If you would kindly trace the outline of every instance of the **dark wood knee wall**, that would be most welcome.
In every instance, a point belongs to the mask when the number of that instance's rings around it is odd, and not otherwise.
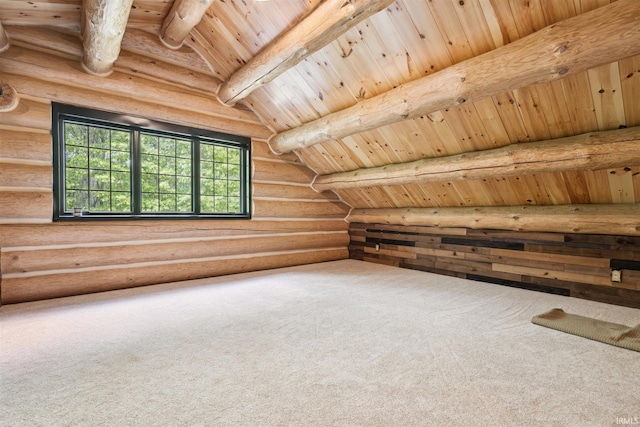
[[[521,232],[494,230],[477,230],[462,228],[446,228],[377,224],[351,223],[349,229],[350,239],[349,258],[405,268],[565,295],[619,305],[640,308],[640,238],[627,236]],[[611,282],[611,270],[621,270],[621,282]]]

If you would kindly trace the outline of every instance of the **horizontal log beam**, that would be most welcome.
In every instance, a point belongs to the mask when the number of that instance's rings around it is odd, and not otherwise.
[[[519,143],[495,149],[443,157],[423,159],[411,162],[357,170],[316,177],[312,187],[318,191],[368,187],[462,180],[580,170],[596,170],[636,165],[640,163],[640,127],[591,133],[541,142]]]
[[[227,105],[232,105],[248,96],[252,91],[269,82],[313,53],[326,45],[361,21],[390,5],[394,0],[327,0],[318,7],[290,30],[283,34],[263,49],[245,65],[234,73],[220,88],[218,94],[220,101]]]
[[[380,95],[364,100],[353,106],[276,135],[270,141],[274,152],[282,153],[303,148],[326,141],[339,139],[357,133],[477,100],[538,83],[554,81],[569,75],[640,53],[640,2],[633,0],[620,0],[614,3],[549,26],[526,37],[414,81],[407,83]]]
[[[112,71],[112,67],[119,55],[122,42],[133,0],[83,0],[81,15],[81,35],[83,42],[83,53],[82,66],[88,73],[99,76],[108,76]]]
[[[189,62],[193,60],[191,55],[183,55],[181,51],[173,51],[160,46],[157,40],[140,31],[134,31],[130,35],[128,30],[125,36],[120,54],[114,65],[116,71],[121,70],[139,76],[146,76],[154,79],[184,86],[204,92],[210,96],[216,93],[220,80],[210,74],[207,67],[204,63],[199,66],[187,67],[175,64],[181,59]],[[78,35],[59,31],[44,27],[6,26],[5,29],[12,41],[13,45],[28,48],[45,48],[53,52],[58,52],[80,58],[82,54],[82,45]],[[139,49],[128,51],[127,39],[130,42],[137,37],[141,37],[153,45],[147,44],[149,55]],[[158,56],[164,57],[173,56],[172,61],[158,59]]]
[[[184,47],[177,50],[168,49],[160,41],[156,35],[140,30],[129,28],[125,33],[122,43],[122,49],[126,50],[133,53],[139,54],[174,64],[183,67],[213,75],[215,74],[211,65],[192,49],[188,47]]]
[[[191,31],[200,21],[214,0],[176,0],[164,20],[160,32],[160,39],[163,44],[171,49],[178,49],[182,46],[185,39]]]
[[[348,251],[346,247],[265,252],[215,257],[116,265],[29,273],[16,273],[3,275],[2,304],[7,304],[97,292],[163,283],[234,274],[344,259],[348,258]]]
[[[0,54],[8,49],[10,45],[10,41],[8,36],[3,27],[2,23],[0,21]]]
[[[574,205],[534,206],[471,207],[445,208],[353,209],[347,218],[347,222],[377,223],[422,226],[447,227],[461,227],[473,229],[490,229],[524,231],[593,234],[616,234],[634,236],[640,236],[640,204],[630,204]]]
[[[236,120],[264,127],[256,115],[249,111],[236,108],[231,109],[222,105],[216,100],[209,96],[191,91],[177,89],[174,85],[152,81],[138,76],[126,75],[116,72],[106,78],[93,76],[82,72],[73,60],[63,58],[29,49],[14,46],[0,57],[0,71],[22,75],[33,76],[39,79],[60,83],[84,89],[90,88],[93,90],[126,97],[136,100],[141,100],[153,102],[170,107],[178,108],[213,115],[230,120]]]
[[[78,88],[68,85],[21,75],[6,74],[5,76],[19,93],[48,100],[111,112],[125,114],[187,126],[251,137],[269,135],[271,131],[262,125],[235,120],[229,117],[220,116],[184,109],[183,105],[161,105],[146,99],[140,100],[121,94],[111,94],[107,91],[90,90],[88,87]],[[6,124],[16,126],[25,126],[49,131],[51,127],[51,117],[50,106],[42,104],[35,106],[31,103],[22,107],[28,99],[24,99],[9,117]],[[37,107],[37,114],[34,119],[32,110]],[[0,56],[0,71],[2,67],[2,60]],[[0,114],[0,125],[3,121]]]

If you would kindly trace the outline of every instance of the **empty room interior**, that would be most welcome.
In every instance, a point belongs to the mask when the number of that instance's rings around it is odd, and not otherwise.
[[[0,426],[485,426],[640,425],[640,0],[0,0]]]

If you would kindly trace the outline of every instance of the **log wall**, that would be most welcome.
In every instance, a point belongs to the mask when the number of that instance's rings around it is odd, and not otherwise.
[[[21,97],[20,104],[14,111],[0,114],[0,301],[5,304],[183,280],[348,258],[347,208],[332,192],[316,193],[310,186],[315,174],[300,163],[295,155],[276,156],[269,151],[265,138],[271,132],[256,120],[247,122],[248,113],[229,108],[229,117],[212,116],[187,110],[193,106],[180,105],[181,87],[172,86],[174,106],[171,110],[148,99],[139,100],[73,86],[26,74],[3,74],[3,79],[16,86]],[[188,120],[198,120],[199,127],[225,132],[232,128],[252,139],[252,220],[161,220],[66,222],[53,223],[51,108],[52,99],[81,106],[137,115],[145,111],[156,111],[157,118],[184,124]],[[215,124],[225,121],[225,130]]]
[[[352,222],[350,226],[350,258],[365,261],[517,287],[560,294],[609,303],[640,308],[640,237],[634,236],[573,234],[490,230],[477,230],[465,228],[445,228]],[[611,282],[611,270],[620,270],[622,282]]]

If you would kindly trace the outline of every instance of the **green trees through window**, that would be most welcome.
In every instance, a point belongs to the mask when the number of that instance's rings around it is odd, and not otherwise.
[[[82,208],[82,218],[206,217],[249,217],[249,171],[249,139],[149,121],[55,104],[53,122],[56,131],[54,139],[55,173],[54,194],[56,201],[54,212],[54,219],[76,218],[73,208]],[[136,122],[144,121],[144,126],[137,126]]]

